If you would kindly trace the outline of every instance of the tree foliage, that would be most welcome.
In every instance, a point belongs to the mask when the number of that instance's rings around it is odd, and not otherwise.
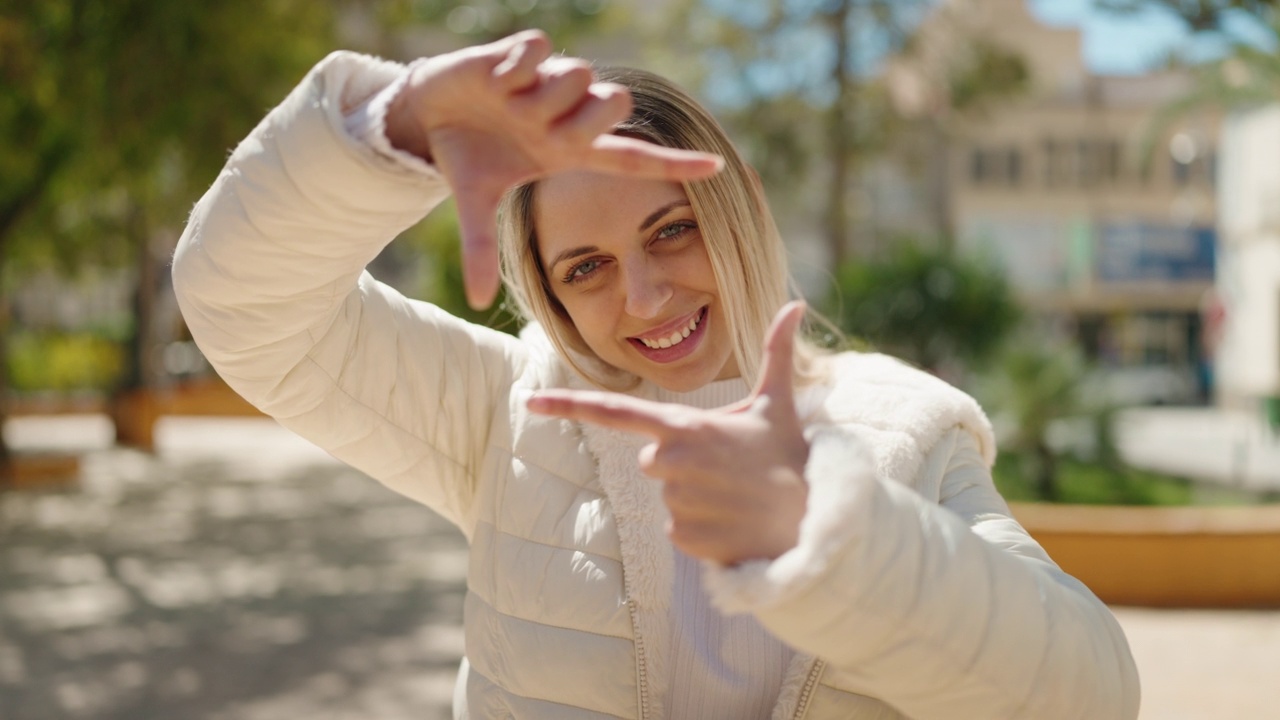
[[[8,294],[18,275],[35,266],[56,266],[69,273],[87,264],[138,264],[139,308],[151,307],[163,259],[196,198],[212,181],[230,149],[333,43],[331,6],[304,0],[228,0],[210,4],[139,0],[0,0],[0,136],[6,151],[0,154],[0,422],[7,389]],[[149,356],[136,342],[133,366]],[[146,322],[133,323],[138,332],[146,331]],[[0,466],[8,457],[0,442]]]
[[[1181,18],[1192,33],[1218,37],[1222,42],[1221,52],[1211,61],[1190,63],[1175,56],[1169,64],[1187,69],[1192,78],[1190,90],[1162,107],[1156,112],[1144,134],[1140,154],[1144,163],[1150,163],[1156,154],[1157,146],[1177,124],[1189,115],[1204,110],[1232,111],[1272,103],[1280,99],[1280,15],[1280,0],[1097,0],[1099,7],[1123,14],[1156,8]],[[1251,38],[1238,37],[1227,30],[1232,17],[1250,19]]]
[[[367,5],[375,10],[382,34],[393,35],[400,30],[413,27],[433,27],[448,31],[449,42],[457,46],[488,42],[525,29],[537,28],[546,31],[560,47],[571,47],[575,41],[599,30],[612,21],[620,24],[626,16],[623,4],[617,0],[384,0],[378,2],[368,0]],[[389,48],[372,48],[383,52]]]
[[[1063,496],[1062,469],[1071,462],[1091,468],[1092,474],[1104,477],[1111,490],[1107,497],[1121,496],[1125,503],[1150,503],[1153,487],[1135,480],[1134,471],[1124,465],[1115,442],[1116,405],[1106,395],[1104,376],[1086,360],[1077,345],[1048,339],[1042,334],[1020,333],[1003,344],[977,382],[978,395],[998,426],[1009,430],[1002,443],[1006,457],[1005,466],[1016,465],[1019,490],[1031,494],[1029,499],[1052,502],[1072,500]]]
[[[142,204],[157,223],[180,223],[195,194],[210,181],[231,147],[331,44],[331,19],[326,5],[294,0],[267,3],[233,0],[208,5],[141,0],[43,0],[39,2],[9,2],[0,18],[0,73],[7,90],[0,95],[0,134],[7,148],[0,162],[0,255],[9,269],[30,261],[60,260],[65,267],[84,260],[125,259],[137,238],[127,236],[129,214]]]
[[[1056,484],[1059,454],[1049,441],[1050,430],[1054,423],[1085,413],[1084,388],[1087,377],[1086,366],[1078,351],[1072,346],[1052,347],[1037,339],[1010,344],[1000,355],[998,362],[987,376],[985,399],[990,410],[1007,421],[1012,432],[1004,448],[1017,457],[1023,476],[1031,479],[1038,500],[1055,501],[1058,495]]]
[[[986,39],[978,38],[971,41],[964,56],[950,64],[946,84],[950,107],[956,113],[981,112],[992,104],[1011,99],[1026,91],[1030,83],[1030,71],[1022,57]]]
[[[815,198],[813,210],[821,216],[829,258],[838,265],[853,249],[859,162],[885,146],[897,123],[883,84],[874,80],[881,61],[901,50],[931,4],[922,0],[825,0],[814,2],[759,0],[733,3],[722,0],[691,0],[675,4],[673,18],[663,29],[675,28],[679,39],[664,71],[702,89],[775,194],[786,193],[792,201]],[[690,53],[700,54],[701,63],[688,63]],[[823,185],[811,183],[816,169]]]
[[[696,89],[707,98],[764,179],[772,195],[821,220],[827,255],[834,265],[865,254],[873,244],[862,229],[865,212],[860,206],[867,165],[906,144],[937,146],[934,154],[945,153],[946,129],[940,125],[979,106],[993,95],[1011,95],[1026,82],[1026,71],[1020,57],[988,41],[956,32],[958,52],[938,63],[946,72],[929,79],[945,86],[933,94],[928,118],[908,118],[897,105],[892,79],[885,69],[914,50],[923,25],[946,14],[930,0],[746,0],[686,0],[673,4],[674,12],[656,39],[670,49],[659,68]],[[924,170],[938,184],[944,182],[949,170],[939,161]],[[937,234],[948,235],[948,222],[939,217]]]
[[[883,260],[849,263],[839,269],[837,276],[839,297],[833,302],[841,329],[886,351],[935,371],[950,362],[975,363],[988,358],[1019,322],[1020,310],[1007,282],[999,270],[948,251],[904,240]]]
[[[1122,14],[1139,12],[1153,8],[1161,9],[1180,19],[1194,32],[1217,32],[1223,30],[1231,13],[1243,13],[1261,18],[1274,13],[1280,6],[1278,0],[1095,0],[1095,4],[1101,9]]]

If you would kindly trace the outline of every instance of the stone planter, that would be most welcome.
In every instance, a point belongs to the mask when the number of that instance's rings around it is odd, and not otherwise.
[[[260,416],[260,412],[216,378],[182,384],[162,391],[138,390],[118,395],[111,410],[117,433],[117,441],[122,444],[147,450],[154,449],[154,429],[156,421],[163,415],[247,416]]]
[[[0,487],[27,489],[62,487],[78,481],[81,460],[76,456],[56,454],[36,454],[14,453],[9,464],[0,467]]]
[[[1064,570],[1081,580],[1103,600],[1113,604],[1167,607],[1280,607],[1280,505],[1245,507],[1123,507],[1012,503],[1013,514]]]

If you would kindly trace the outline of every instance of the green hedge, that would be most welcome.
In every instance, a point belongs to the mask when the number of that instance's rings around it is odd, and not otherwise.
[[[1245,505],[1280,501],[1280,494],[1251,491],[1210,483],[1202,483],[1129,467],[1111,467],[1064,457],[1059,460],[1056,481],[1059,502],[1073,504],[1172,506],[1199,505]],[[996,486],[1008,501],[1040,501],[1021,455],[1012,452],[1000,454],[993,472]]]
[[[39,331],[19,331],[10,335],[8,348],[9,372],[8,380],[10,389],[16,392],[110,390],[117,385],[124,371],[125,354],[119,342],[98,334]]]

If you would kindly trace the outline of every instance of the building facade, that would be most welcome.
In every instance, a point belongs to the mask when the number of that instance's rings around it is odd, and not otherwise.
[[[1222,239],[1218,266],[1215,323],[1211,337],[1216,345],[1219,398],[1225,405],[1250,406],[1261,400],[1274,428],[1280,427],[1280,163],[1280,104],[1233,114],[1224,125],[1222,139],[1222,177],[1220,197]]]
[[[1202,315],[1214,284],[1218,242],[1216,190],[1219,120],[1214,114],[1198,113],[1175,119],[1161,127],[1157,120],[1166,107],[1190,90],[1187,75],[1166,70],[1140,76],[1104,76],[1091,73],[1084,63],[1080,30],[1047,26],[1032,15],[1024,0],[979,0],[950,3],[949,10],[962,9],[968,30],[1022,56],[1031,77],[1027,93],[962,122],[951,145],[949,166],[950,210],[958,248],[1000,264],[1029,308],[1045,317],[1056,318],[1079,339],[1087,354],[1123,382],[1115,383],[1120,401],[1181,403],[1207,401],[1211,391]]]

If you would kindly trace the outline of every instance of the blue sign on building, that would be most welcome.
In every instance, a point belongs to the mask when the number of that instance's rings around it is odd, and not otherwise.
[[[1098,280],[1108,282],[1158,281],[1213,281],[1215,272],[1216,231],[1212,228],[1166,226],[1135,222],[1119,224],[1104,224],[1099,227],[1096,266]]]

